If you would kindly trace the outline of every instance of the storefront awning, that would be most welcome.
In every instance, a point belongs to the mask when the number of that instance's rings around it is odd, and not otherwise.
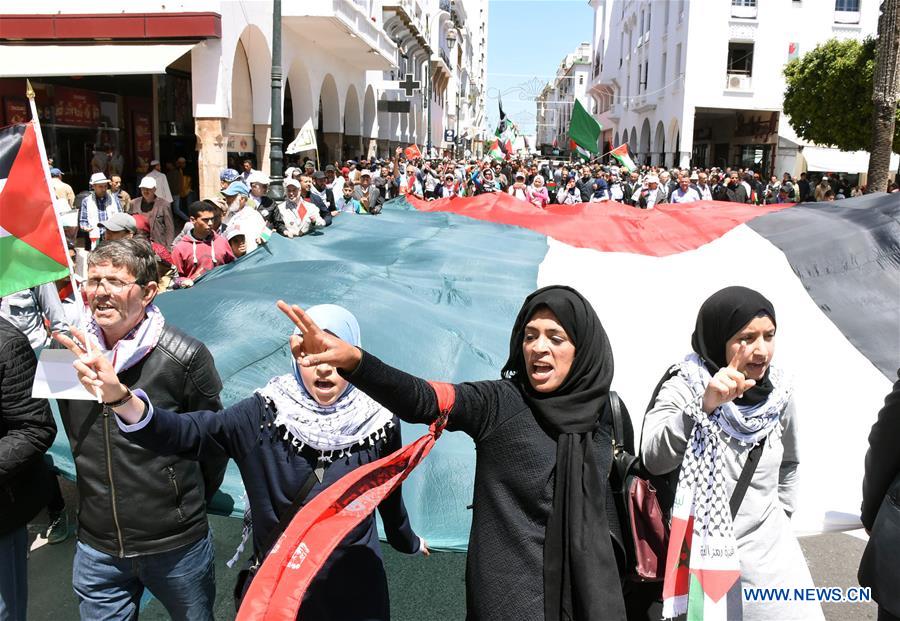
[[[189,51],[195,44],[128,45],[0,45],[0,66],[4,77],[17,77],[34,78],[54,76],[118,75],[163,74],[169,65]]]
[[[868,172],[869,153],[864,151],[857,151],[851,152],[830,148],[808,146],[803,148],[802,154],[806,161],[808,170],[812,172],[828,172],[857,174]],[[891,158],[890,170],[896,171],[900,162],[900,156],[893,154]]]

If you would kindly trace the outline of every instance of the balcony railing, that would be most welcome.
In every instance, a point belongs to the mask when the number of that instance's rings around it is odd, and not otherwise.
[[[731,11],[731,15],[733,18],[746,19],[757,19],[757,6],[754,5],[750,6],[732,4]]]

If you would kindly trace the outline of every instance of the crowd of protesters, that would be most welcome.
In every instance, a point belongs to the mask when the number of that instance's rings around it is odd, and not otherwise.
[[[64,227],[86,305],[76,298],[68,279],[0,299],[0,371],[4,384],[0,396],[0,441],[9,444],[16,463],[28,464],[0,482],[24,498],[8,507],[0,494],[0,564],[0,620],[25,618],[27,524],[44,506],[50,509],[52,544],[70,536],[62,496],[40,457],[50,447],[56,426],[46,401],[29,398],[36,353],[51,345],[49,333],[64,333],[68,324],[87,327],[59,340],[75,351],[88,344],[111,359],[81,372],[104,374],[103,402],[60,400],[58,410],[73,452],[81,501],[73,580],[82,618],[136,618],[143,590],[150,590],[175,618],[211,619],[215,590],[212,542],[205,507],[222,481],[228,456],[246,465],[242,470],[260,531],[253,534],[256,567],[278,531],[280,514],[290,509],[297,489],[322,491],[342,470],[333,466],[325,482],[316,467],[325,451],[368,451],[360,463],[367,463],[401,446],[394,416],[347,390],[347,373],[356,368],[351,382],[374,394],[395,382],[407,389],[393,391],[398,406],[428,391],[395,370],[382,368],[373,356],[360,372],[355,348],[316,376],[310,364],[298,362],[261,392],[218,415],[222,385],[211,354],[201,342],[169,325],[153,302],[162,291],[191,288],[204,274],[256,251],[276,234],[290,239],[323,232],[350,215],[379,215],[386,201],[403,196],[427,201],[502,192],[539,210],[551,205],[616,202],[642,209],[706,200],[759,204],[832,201],[861,193],[841,176],[763,178],[753,170],[629,168],[596,162],[558,163],[528,158],[499,161],[407,158],[401,148],[389,159],[357,159],[318,167],[309,159],[284,171],[284,200],[272,200],[269,179],[248,160],[221,171],[219,193],[196,200],[188,193],[175,202],[157,163],[139,182],[134,198],[123,190],[119,176],[95,171],[90,180],[91,190],[77,202],[58,169],[50,169]],[[756,292],[741,290],[727,303],[753,311],[715,334],[715,351],[697,350],[699,374],[715,360],[725,386],[710,410],[743,394],[743,388],[724,376],[745,378],[743,339],[761,343],[758,355],[768,361],[768,333],[774,334],[774,308]],[[577,317],[551,317],[554,332],[589,329],[599,342],[606,338],[593,311],[577,292],[553,290],[544,301],[526,302],[514,329],[526,352],[542,330],[545,309],[585,307]],[[306,427],[337,411],[363,429],[348,445],[277,445],[282,433],[300,438]],[[382,511],[391,544],[402,552],[428,555],[427,543],[415,536],[398,493]],[[354,583],[372,582],[373,592],[360,600],[360,618],[388,618],[386,588],[381,588],[382,566],[348,573]],[[319,307],[310,315],[333,335],[358,346],[358,325],[345,309]],[[778,511],[776,528],[795,554],[782,568],[805,585],[810,576],[785,518]],[[469,612],[489,608],[507,590],[502,579],[471,584],[474,593],[490,584]],[[347,545],[378,552],[373,519]],[[524,567],[535,594],[546,586],[546,561]],[[319,618],[342,618],[342,597],[323,596]],[[540,500],[541,517],[569,514],[562,500]],[[621,570],[605,546],[606,577],[615,592]],[[511,413],[526,411],[518,392],[497,399]],[[662,391],[655,409],[681,422],[688,406],[666,409]],[[30,434],[27,443],[7,430],[13,413]],[[684,453],[647,450],[648,455],[678,465]],[[292,454],[302,455],[311,466],[299,476],[288,465]],[[541,445],[547,457],[541,482],[555,464],[556,448]],[[257,451],[258,428],[270,436],[271,454]],[[783,404],[772,404],[771,429],[784,422]],[[429,407],[398,407],[398,414],[437,412],[429,400]],[[161,426],[184,425],[177,444]],[[885,490],[881,486],[870,498],[868,521]],[[608,360],[590,359],[591,374],[597,374],[612,361]],[[743,333],[762,319],[764,331],[750,339]],[[702,310],[697,325],[722,323]],[[218,441],[209,444],[196,431],[197,424]],[[278,504],[259,495],[259,488],[278,495]],[[120,417],[125,407],[135,408],[134,421]],[[623,603],[615,595],[614,618],[622,615]],[[170,414],[193,412],[190,424]],[[522,608],[544,607],[542,595]],[[221,422],[230,416],[241,424],[233,429]],[[498,521],[503,531],[519,517]],[[325,336],[328,354],[339,345]],[[653,450],[654,429],[643,440]],[[747,513],[741,519],[756,526],[755,516]],[[782,483],[769,475],[768,490]],[[544,545],[533,539],[536,559]],[[548,373],[543,366],[532,370],[536,377]],[[822,617],[817,605],[806,618]],[[541,400],[528,398],[529,407],[538,408]],[[582,526],[576,520],[559,531]],[[603,603],[594,596],[591,611]]]

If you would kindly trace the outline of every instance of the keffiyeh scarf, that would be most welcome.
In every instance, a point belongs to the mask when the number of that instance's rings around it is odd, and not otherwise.
[[[336,403],[327,406],[321,405],[307,393],[300,379],[292,375],[284,375],[272,379],[266,386],[257,392],[276,408],[275,426],[284,430],[284,440],[289,441],[300,450],[306,445],[320,452],[320,459],[329,462],[334,458],[349,455],[349,449],[356,445],[372,444],[386,436],[386,429],[393,426],[393,414],[371,398],[351,385]]]
[[[745,448],[766,440],[770,433],[778,427],[781,415],[791,396],[791,385],[780,369],[771,366],[769,372],[774,389],[766,400],[753,406],[739,406],[731,402],[725,403],[708,416],[701,409],[702,398],[711,376],[698,355],[692,352],[678,367],[678,372],[688,383],[694,396],[685,412],[695,421],[682,464],[674,503],[663,593],[663,616],[668,619],[687,613],[687,619],[741,619],[740,615],[735,616],[735,601],[740,607],[740,563],[730,508],[730,498],[726,484],[724,452],[729,442],[734,442]]]
[[[142,321],[111,348],[108,348],[102,330],[93,318],[88,322],[87,333],[93,346],[97,348],[109,359],[117,374],[122,372],[134,366],[145,357],[156,347],[164,327],[165,321],[161,311],[153,304],[146,306],[146,316]]]

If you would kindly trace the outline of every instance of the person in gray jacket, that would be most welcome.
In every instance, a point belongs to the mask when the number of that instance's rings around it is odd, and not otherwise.
[[[6,319],[22,332],[28,340],[33,350],[37,353],[51,342],[50,333],[66,330],[68,326],[58,291],[54,283],[48,283],[3,296],[0,300],[0,316]],[[49,324],[50,332],[45,325],[45,317]]]
[[[821,608],[816,601],[765,601],[744,597],[748,589],[781,587],[812,588],[813,582],[799,543],[793,534],[790,518],[795,509],[798,474],[797,412],[792,401],[792,386],[787,376],[772,360],[775,349],[776,318],[773,305],[761,294],[745,287],[731,286],[714,293],[700,308],[692,341],[692,353],[668,371],[645,418],[641,448],[642,461],[653,475],[665,475],[680,468],[672,520],[672,544],[680,546],[679,536],[685,538],[689,550],[677,567],[667,567],[664,592],[679,593],[678,569],[689,565],[691,572],[706,570],[735,572],[735,582],[725,586],[728,618],[741,618],[745,621],[780,619],[823,619]],[[732,506],[733,492],[750,456],[755,450],[756,466],[739,507]],[[690,598],[665,598],[662,616],[673,617],[686,613],[696,600],[692,589]]]

